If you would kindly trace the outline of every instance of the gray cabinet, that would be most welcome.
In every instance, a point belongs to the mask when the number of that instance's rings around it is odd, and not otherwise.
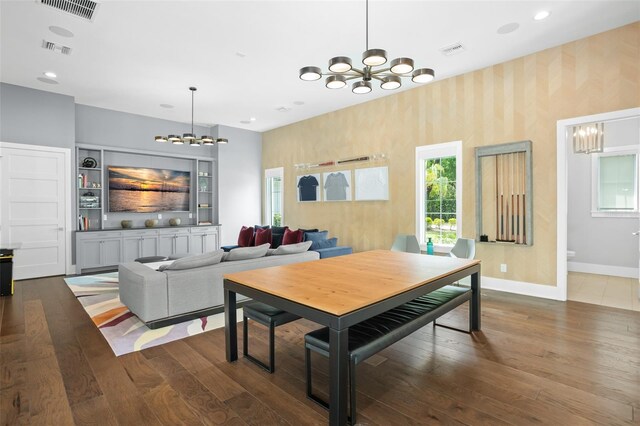
[[[155,256],[169,256],[175,254],[199,254],[219,249],[219,225],[199,226],[157,229],[138,229],[89,232],[76,232],[76,271],[80,274],[83,270],[96,268],[107,269],[116,269],[118,264],[125,262],[130,262],[140,257]]]
[[[159,254],[167,256],[180,253],[181,254],[189,253],[190,243],[190,228],[184,229],[165,229],[159,231],[158,242],[158,246]]]
[[[218,227],[200,227],[196,228],[192,228],[190,254],[200,254],[213,251],[219,248]]]
[[[140,231],[132,231],[126,232],[123,238],[123,262],[131,262],[141,257],[158,256],[158,238],[157,231],[152,231],[142,230]]]
[[[76,244],[76,263],[80,273],[82,269],[115,266],[119,264],[121,259],[121,253],[122,237],[120,232],[98,232],[96,233],[77,233]]]

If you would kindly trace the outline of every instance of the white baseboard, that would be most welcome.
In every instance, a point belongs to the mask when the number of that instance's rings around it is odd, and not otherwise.
[[[605,275],[629,278],[639,278],[639,268],[606,265],[594,264],[579,262],[567,262],[567,269],[571,272],[578,272],[594,274]]]
[[[516,281],[497,278],[482,276],[481,279],[481,288],[486,289],[495,290],[512,293],[555,300],[565,300],[565,297],[561,293],[560,289],[556,286],[538,284]]]

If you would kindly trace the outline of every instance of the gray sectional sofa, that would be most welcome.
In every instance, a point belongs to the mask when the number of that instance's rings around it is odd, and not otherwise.
[[[295,247],[287,246],[279,251],[267,250],[268,246],[237,249],[225,254],[222,250],[177,260],[170,266],[163,270],[155,270],[144,264],[133,262],[119,265],[119,289],[121,301],[150,328],[155,328],[224,311],[223,278],[224,274],[320,259],[316,251],[307,251],[309,244],[301,243],[304,247],[304,251],[290,254],[279,254],[295,251]],[[250,259],[236,260],[246,258],[243,254],[252,250],[263,254]]]

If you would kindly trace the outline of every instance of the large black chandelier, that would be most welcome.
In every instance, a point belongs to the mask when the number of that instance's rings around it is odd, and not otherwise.
[[[188,145],[198,147],[202,145],[209,146],[216,144],[224,144],[228,143],[228,139],[224,138],[214,138],[205,134],[199,138],[194,134],[194,92],[198,89],[195,87],[188,87],[192,95],[191,133],[184,133],[182,137],[178,135],[172,134],[165,136],[155,136],[155,142],[170,142],[173,144],[179,145],[190,144]]]
[[[380,87],[386,90],[398,89],[402,84],[401,79],[410,77],[414,83],[426,83],[432,81],[435,76],[434,70],[429,68],[414,69],[414,62],[412,58],[402,57],[391,60],[388,68],[374,69],[387,63],[387,52],[383,49],[369,49],[368,37],[369,27],[368,21],[369,15],[368,0],[366,0],[366,49],[362,56],[363,68],[359,69],[353,67],[351,58],[344,56],[338,56],[330,59],[328,65],[329,72],[323,73],[320,67],[314,66],[307,66],[300,69],[299,78],[305,81],[314,81],[326,75],[325,86],[330,89],[339,89],[347,86],[347,81],[357,79],[352,85],[352,92],[358,94],[365,94],[371,92],[372,88],[371,80],[377,80],[381,82]]]

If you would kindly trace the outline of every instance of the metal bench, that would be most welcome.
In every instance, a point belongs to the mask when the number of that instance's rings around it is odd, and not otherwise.
[[[435,320],[465,302],[470,300],[472,295],[471,289],[462,287],[447,286],[432,292],[350,327],[348,347],[349,361],[350,413],[349,422],[356,424],[356,365],[385,348],[393,344],[432,321],[436,327]],[[325,327],[305,334],[306,389],[307,396],[328,410],[330,404],[312,393],[311,364],[311,350],[326,357],[329,357],[329,328]],[[468,333],[469,331],[446,326],[450,328]],[[468,322],[471,330],[471,311]]]
[[[301,317],[287,312],[263,303],[253,301],[243,304],[243,356],[271,373],[275,372],[275,327],[291,322]],[[269,332],[269,364],[266,364],[252,356],[248,352],[248,319],[251,319],[267,327]]]

